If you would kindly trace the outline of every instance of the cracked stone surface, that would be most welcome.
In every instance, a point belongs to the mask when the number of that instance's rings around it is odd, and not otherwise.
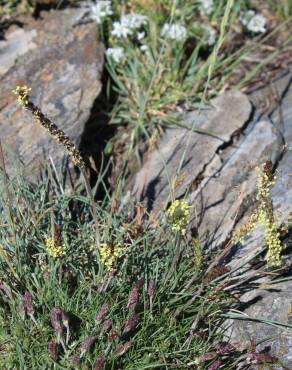
[[[138,200],[142,200],[150,211],[157,212],[166,207],[170,201],[169,195],[172,191],[175,198],[186,196],[194,211],[193,224],[197,229],[204,246],[210,248],[220,247],[227,241],[232,231],[237,229],[246,222],[256,206],[256,193],[257,177],[255,168],[271,159],[276,168],[277,181],[272,191],[274,208],[278,224],[291,220],[292,206],[292,70],[286,70],[280,78],[265,88],[252,92],[249,96],[236,92],[224,93],[212,102],[209,110],[187,113],[182,122],[206,132],[204,134],[181,128],[168,128],[154,152],[149,153],[142,168],[136,176],[133,192]],[[243,348],[249,345],[251,339],[259,341],[267,337],[272,337],[256,349],[261,350],[269,346],[272,355],[279,357],[285,366],[292,369],[292,325],[291,319],[292,289],[291,281],[271,282],[271,276],[267,275],[254,280],[256,288],[241,294],[240,299],[243,311],[251,317],[270,320],[291,326],[285,329],[257,322],[234,320],[228,333],[233,341],[240,344]],[[258,228],[251,233],[242,246],[236,248],[224,259],[224,263],[234,269],[265,250],[264,228]],[[292,239],[288,233],[286,244],[288,246],[283,254],[283,261],[288,265],[291,258]],[[185,157],[175,183],[174,178],[185,151]],[[253,265],[249,263],[248,271],[253,273]]]
[[[242,348],[248,344],[251,338],[258,341],[267,337],[272,338],[257,348],[262,350],[266,346],[271,348],[271,353],[279,358],[288,369],[292,368],[292,323],[291,319],[292,307],[292,285],[291,281],[272,283],[270,277],[266,277],[256,280],[254,284],[259,284],[259,288],[247,292],[242,295],[240,301],[244,304],[245,308],[244,312],[254,318],[262,318],[282,323],[290,326],[290,328],[280,328],[262,324],[263,323],[236,320],[233,324],[230,333],[231,338],[235,343],[239,337]],[[292,74],[288,74],[285,78],[286,84],[286,88],[282,90],[283,94],[280,106],[272,111],[270,115],[270,119],[276,127],[280,127],[285,143],[285,151],[279,161],[277,168],[277,180],[272,192],[275,213],[277,217],[278,224],[291,222],[292,202],[292,148],[290,144],[292,135],[292,110],[291,106],[292,96]],[[264,245],[264,236],[262,230],[258,229],[253,232],[241,248],[235,254],[229,264],[232,267],[236,267],[263,249]],[[290,231],[284,241],[284,245],[286,245],[286,249],[283,254],[283,258],[286,263],[291,266],[291,226]],[[291,267],[286,273],[286,277],[291,276]],[[285,369],[281,366],[276,369]],[[283,84],[283,80],[279,83]],[[243,218],[242,222],[247,218]],[[279,119],[281,116],[281,123]]]
[[[86,122],[89,117],[92,106],[101,89],[101,77],[103,66],[104,46],[99,42],[96,24],[92,22],[81,22],[86,10],[79,9],[68,9],[60,11],[43,12],[41,19],[34,21],[28,18],[23,21],[24,27],[11,26],[6,33],[4,41],[0,41],[0,128],[2,144],[6,150],[16,154],[24,164],[27,174],[31,175],[38,170],[44,152],[52,158],[56,166],[60,166],[65,156],[64,149],[48,136],[44,129],[34,123],[30,113],[25,111],[18,105],[12,92],[16,85],[24,83],[31,87],[31,100],[41,108],[43,112],[62,128],[78,146]],[[5,158],[8,174],[13,173],[14,165],[13,161],[9,162],[9,155]]]
[[[199,222],[199,227],[201,238],[206,242],[208,238],[212,245],[220,245],[227,239],[236,225],[238,213],[246,201],[255,196],[256,172],[256,166],[267,161],[267,150],[276,161],[281,153],[281,142],[273,128],[272,124],[267,120],[259,120],[252,131],[251,131],[238,142],[233,144],[233,149],[229,157],[224,160],[216,170],[208,174],[201,183],[198,189],[189,196],[190,202],[194,205]]]
[[[237,320],[232,323],[229,333],[233,342],[238,348],[243,349],[250,345],[252,340],[259,341],[266,338],[270,339],[257,346],[257,351],[270,350],[270,353],[281,361],[286,368],[291,369],[292,363],[292,330],[288,328],[280,328],[255,321]],[[262,288],[260,287],[244,294],[241,298],[241,301],[246,307],[244,311],[250,318],[270,320],[276,322],[292,326],[291,313],[292,282],[289,281],[264,287],[264,282],[262,282]],[[285,369],[281,366],[276,366],[272,369]]]
[[[150,153],[147,161],[136,177],[134,188],[137,197],[147,202],[148,209],[157,210],[165,205],[171,188],[169,184],[173,184],[176,171],[179,166],[185,151],[185,157],[181,165],[181,171],[176,182],[173,187],[176,197],[183,195],[186,191],[204,170],[211,160],[216,161],[216,151],[223,145],[228,143],[234,133],[244,126],[251,113],[251,105],[247,97],[238,91],[229,91],[211,101],[212,107],[213,108],[199,112],[192,112],[186,115],[183,120],[184,124],[191,128],[193,125],[196,131],[200,130],[200,133],[182,128],[168,128],[156,151]]]

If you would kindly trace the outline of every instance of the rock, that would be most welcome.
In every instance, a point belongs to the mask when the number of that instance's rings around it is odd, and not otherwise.
[[[25,83],[31,87],[31,99],[49,117],[78,145],[86,122],[89,117],[92,106],[101,89],[101,76],[103,65],[104,46],[98,41],[98,36],[96,24],[82,21],[86,14],[86,10],[78,9],[68,9],[41,13],[42,19],[35,21],[27,18],[23,28],[11,27],[6,34],[6,40],[0,42],[0,87],[0,127],[2,144],[7,150],[15,152],[23,163],[27,173],[38,170],[44,152],[52,158],[56,166],[61,166],[65,153],[64,149],[60,146],[40,127],[35,124],[30,113],[23,110],[17,103],[12,91],[18,83]],[[5,159],[9,174],[15,166],[13,161],[9,162],[8,155]]]
[[[29,51],[34,49],[38,46],[32,40],[37,36],[37,32],[34,29],[26,31],[21,28],[17,28],[12,32],[8,33],[6,41],[0,41],[0,48],[1,52],[0,57],[1,64],[0,65],[0,73],[1,77],[13,66],[17,58]]]
[[[231,234],[238,222],[239,211],[242,214],[242,208],[255,196],[256,188],[256,167],[264,162],[272,156],[277,161],[281,153],[281,143],[270,122],[266,120],[261,120],[255,125],[254,129],[241,139],[229,149],[229,156],[224,159],[217,168],[215,168],[205,176],[198,189],[190,194],[190,203],[194,205],[200,234],[204,243],[208,242],[209,246],[221,245]]]
[[[195,122],[195,127],[205,132],[212,132],[213,135],[191,132],[184,128],[179,127],[167,129],[155,151],[149,153],[144,165],[135,178],[134,194],[147,205],[148,209],[156,212],[167,206],[171,199],[185,196],[194,209],[194,216],[192,221],[205,248],[214,249],[226,244],[232,234],[248,221],[256,206],[257,178],[255,167],[271,159],[276,169],[277,181],[271,192],[277,223],[291,222],[292,206],[292,147],[291,143],[292,135],[292,72],[288,70],[280,78],[264,89],[259,89],[248,96],[233,91],[224,94],[212,101],[210,109],[186,114],[182,124]],[[251,338],[259,342],[270,336],[269,340],[257,346],[257,352],[269,346],[271,355],[278,357],[287,368],[292,368],[292,333],[291,310],[292,282],[279,277],[273,280],[273,274],[263,274],[257,270],[252,262],[261,263],[265,255],[264,228],[257,228],[246,239],[242,246],[236,246],[220,261],[233,269],[239,269],[244,263],[248,274],[253,277],[252,284],[246,283],[240,297],[241,311],[257,321],[239,320],[227,321],[232,326],[226,333],[236,345],[240,344],[241,348],[249,347]],[[292,239],[288,234],[285,242],[288,246],[283,253],[284,265],[289,274]],[[175,184],[174,180],[177,169],[181,162],[185,151],[185,157]],[[269,320],[290,326],[285,328],[277,326],[268,325]],[[259,322],[265,318],[266,323]]]
[[[234,344],[238,348],[243,350],[249,346],[253,339],[257,343],[263,342],[257,345],[257,352],[266,351],[279,359],[287,369],[291,369],[292,363],[292,331],[291,308],[292,282],[288,281],[270,285],[262,283],[262,288],[260,287],[252,291],[245,293],[241,298],[242,306],[244,309],[244,314],[249,316],[250,320],[235,320],[231,322],[232,328],[228,330]],[[288,326],[286,328],[277,326],[277,322]],[[282,366],[272,367],[278,369],[284,369]],[[260,322],[260,320],[266,320],[267,323]],[[272,325],[267,325],[270,320]]]
[[[181,172],[173,188],[176,197],[183,195],[190,186],[195,183],[210,162],[215,159],[217,151],[231,140],[232,135],[243,127],[251,113],[251,106],[246,96],[237,91],[232,91],[223,94],[211,102],[212,109],[189,113],[184,117],[183,122],[190,129],[184,128],[168,128],[156,151],[149,154],[146,162],[141,170],[136,177],[134,190],[138,198],[147,202],[148,209],[155,211],[166,205],[171,189],[170,183],[174,181],[176,172],[184,154],[185,154],[184,160],[181,164]]]
[[[239,320],[233,320],[229,334],[233,342],[240,342],[242,347],[247,346],[251,338],[259,342],[266,338],[270,339],[258,346],[257,350],[262,350],[266,347],[270,348],[270,353],[274,356],[278,357],[286,368],[292,368],[292,323],[291,318],[292,308],[291,304],[292,288],[292,282],[287,279],[287,281],[281,281],[281,277],[274,279],[268,276],[257,279],[253,282],[258,288],[243,294],[240,299],[244,313],[252,318],[259,319],[270,320],[289,326],[285,328],[263,324],[264,323]],[[271,193],[278,224],[285,223],[289,225],[290,232],[282,243],[286,246],[286,251],[283,252],[283,260],[287,266],[291,266],[291,250],[292,241],[290,236],[291,230],[292,195],[291,181],[292,167],[292,149],[289,145],[292,134],[292,114],[291,105],[292,91],[291,74],[287,74],[285,78],[286,85],[281,98],[281,104],[271,112],[270,117],[272,123],[280,129],[286,144],[286,149],[279,161],[277,168],[277,178],[276,183]],[[250,236],[240,249],[232,257],[229,267],[236,268],[264,249],[264,243],[263,230],[257,229]],[[288,270],[287,278],[291,273],[291,267]],[[285,369],[280,366],[276,369]],[[244,216],[242,222],[247,219]],[[281,116],[281,122],[278,120]],[[283,84],[283,80],[279,82]]]

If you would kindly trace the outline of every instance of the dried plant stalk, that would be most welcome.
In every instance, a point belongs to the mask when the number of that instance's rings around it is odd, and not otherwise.
[[[31,112],[36,122],[46,129],[51,136],[55,139],[57,143],[62,144],[66,149],[74,164],[79,168],[84,180],[85,185],[87,193],[91,201],[92,213],[96,228],[96,240],[98,248],[100,244],[99,227],[97,219],[96,210],[96,206],[95,202],[85,170],[86,165],[84,160],[80,152],[76,147],[72,141],[66,134],[63,130],[59,129],[58,126],[42,113],[40,109],[29,99],[29,95],[31,88],[25,85],[23,86],[17,86],[13,91],[16,96],[19,103],[21,105],[27,110]]]

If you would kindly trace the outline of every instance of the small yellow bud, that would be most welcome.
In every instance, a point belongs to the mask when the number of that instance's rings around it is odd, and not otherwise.
[[[168,219],[172,230],[176,232],[180,232],[183,236],[186,232],[186,228],[190,220],[191,213],[190,208],[191,208],[185,200],[175,200],[171,205],[167,213],[168,213]]]
[[[54,239],[52,238],[48,238],[46,241],[46,249],[49,255],[50,255],[55,258],[61,257],[65,255],[67,250],[66,246],[64,245],[56,245]]]
[[[29,92],[32,90],[26,85],[22,86],[16,86],[15,90],[11,91],[17,96],[17,100],[21,105],[26,106],[28,102],[29,98]]]
[[[115,245],[108,245],[104,243],[100,245],[99,251],[100,257],[102,264],[106,266],[108,270],[112,270],[114,265],[122,253],[122,249],[120,244],[119,243]]]

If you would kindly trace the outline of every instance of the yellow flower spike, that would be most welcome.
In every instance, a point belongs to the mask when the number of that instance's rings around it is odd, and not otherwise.
[[[14,91],[13,89],[12,91],[17,97],[17,99],[18,103],[25,107],[27,105],[29,98],[29,94],[31,90],[27,85],[21,86],[17,85]]]
[[[168,213],[168,220],[172,230],[175,232],[178,232],[185,236],[186,231],[186,228],[190,220],[191,213],[190,208],[191,208],[185,200],[175,200],[171,205],[167,213]]]
[[[46,241],[46,249],[48,254],[55,258],[58,258],[64,256],[66,253],[67,249],[65,245],[56,245],[55,242],[53,238],[48,238]]]
[[[273,202],[270,191],[275,184],[276,177],[272,174],[272,163],[268,160],[261,170],[258,166],[256,170],[258,174],[257,199],[259,203],[256,211],[252,215],[249,220],[236,234],[233,238],[233,242],[242,242],[245,236],[259,224],[265,225],[265,239],[268,249],[266,257],[267,263],[269,267],[279,267],[281,264],[281,257],[282,247],[280,237],[275,221],[273,206]]]
[[[116,262],[121,255],[122,253],[122,249],[120,244],[119,243],[115,245],[109,245],[105,243],[101,244],[99,249],[100,259],[102,263],[108,270],[112,270]]]

